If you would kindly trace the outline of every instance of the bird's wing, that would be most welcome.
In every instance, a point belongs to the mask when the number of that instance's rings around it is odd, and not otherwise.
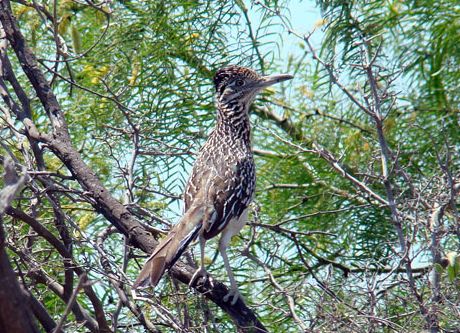
[[[185,203],[186,210],[198,201],[202,204],[214,207],[212,217],[203,221],[203,235],[206,239],[210,239],[222,231],[233,218],[238,218],[248,206],[252,198],[255,185],[255,172],[252,157],[240,159],[237,158],[224,161],[207,158],[198,159],[188,183],[185,193]]]

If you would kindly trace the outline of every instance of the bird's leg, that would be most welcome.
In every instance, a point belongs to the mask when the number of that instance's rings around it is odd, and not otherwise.
[[[221,255],[224,261],[224,264],[230,281],[230,285],[231,287],[229,292],[224,296],[223,301],[226,302],[230,300],[231,298],[231,305],[233,305],[237,302],[238,298],[239,298],[243,299],[238,289],[232,270],[229,263],[226,251],[226,247],[224,248],[220,248]]]
[[[227,246],[231,239],[231,235],[224,233],[221,238],[219,242],[219,250],[221,255],[224,260],[224,265],[227,272],[228,278],[230,281],[230,290],[227,295],[224,296],[224,302],[231,300],[231,304],[234,305],[239,298],[243,299],[243,298],[238,290],[238,286],[236,284],[235,278],[233,274],[232,269],[228,261],[227,252]]]
[[[237,221],[231,221],[227,227],[222,233],[222,235],[219,241],[219,251],[223,259],[224,263],[230,282],[230,290],[227,295],[223,299],[225,303],[231,299],[231,305],[235,304],[239,298],[243,299],[241,295],[238,290],[237,284],[230,266],[226,250],[231,239],[234,235],[238,234],[247,222],[247,215],[248,213],[247,208],[238,219]]]
[[[195,284],[196,280],[200,278],[204,278],[205,280],[209,278],[209,275],[206,270],[204,264],[205,253],[205,249],[206,239],[201,235],[199,236],[200,248],[200,256],[201,258],[200,267],[196,270],[189,283],[189,287],[191,287]],[[212,280],[210,280],[211,286],[212,284]]]

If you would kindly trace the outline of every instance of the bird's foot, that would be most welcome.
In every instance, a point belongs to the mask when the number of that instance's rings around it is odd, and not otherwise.
[[[231,300],[231,305],[235,305],[237,301],[239,298],[244,301],[244,300],[237,288],[233,289],[230,289],[228,293],[224,296],[223,301],[225,302],[229,302],[227,301]]]
[[[213,284],[212,279],[209,274],[205,269],[204,267],[200,267],[200,268],[196,270],[189,283],[189,287],[190,287],[194,286],[197,281],[201,278],[203,279],[201,283],[203,286],[208,280],[212,288],[213,286]]]

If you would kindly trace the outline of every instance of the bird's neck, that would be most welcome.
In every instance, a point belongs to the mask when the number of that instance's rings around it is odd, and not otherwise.
[[[250,144],[250,130],[251,132],[248,110],[249,106],[244,104],[235,102],[235,103],[229,102],[231,103],[217,103],[217,119],[216,130],[222,134],[230,137],[233,139],[240,139]]]

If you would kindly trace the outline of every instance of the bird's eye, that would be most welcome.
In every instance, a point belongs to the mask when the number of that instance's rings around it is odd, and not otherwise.
[[[245,82],[244,81],[244,80],[239,79],[235,81],[235,85],[238,86],[243,86]]]

